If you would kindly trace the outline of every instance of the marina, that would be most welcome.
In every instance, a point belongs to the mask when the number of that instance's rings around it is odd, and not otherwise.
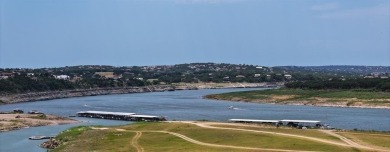
[[[275,124],[281,122],[278,120],[265,120],[249,119],[231,119],[227,120],[230,122],[243,123],[260,123],[271,124]]]
[[[165,118],[161,116],[145,115],[141,115],[134,113],[116,112],[98,111],[81,111],[77,113],[77,116],[80,117],[98,118],[103,119],[120,120],[131,121],[163,121],[167,120]]]
[[[257,123],[268,124],[281,125],[295,127],[301,128],[304,127],[318,128],[323,127],[327,127],[328,129],[328,126],[324,124],[320,121],[314,120],[277,120],[266,120],[248,119],[231,119],[227,120],[230,122],[245,123]]]

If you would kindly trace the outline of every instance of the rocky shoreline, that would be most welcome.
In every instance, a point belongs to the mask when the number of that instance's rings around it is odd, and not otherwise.
[[[313,101],[304,100],[298,101],[285,101],[279,102],[281,101],[263,100],[251,100],[238,98],[226,99],[222,99],[209,96],[205,96],[202,98],[206,99],[219,100],[223,101],[242,102],[246,102],[264,104],[272,104],[289,105],[308,106],[326,107],[330,107],[349,108],[360,108],[379,109],[390,109],[390,106],[386,106],[380,105],[382,106],[368,105],[363,105],[365,104],[359,105],[348,105],[348,102],[329,102],[313,103]]]
[[[147,88],[143,87],[136,87],[132,88],[106,88],[86,89],[66,90],[60,91],[56,91],[36,92],[17,94],[12,94],[1,96],[0,99],[4,104],[8,104],[24,102],[39,101],[55,99],[68,98],[74,97],[93,96],[103,95],[118,94],[138,93],[145,92],[151,92],[155,90],[147,90]]]
[[[226,83],[222,84],[216,83],[201,83],[197,84],[185,84],[165,85],[151,86],[135,87],[131,87],[103,88],[83,89],[67,90],[57,91],[35,92],[15,94],[4,94],[0,95],[0,104],[10,104],[14,103],[27,102],[49,100],[56,99],[77,97],[92,96],[104,95],[119,94],[142,93],[147,92],[161,92],[166,91],[185,90],[208,89],[236,88],[248,88],[280,86],[284,84],[280,83],[275,84],[261,83]]]

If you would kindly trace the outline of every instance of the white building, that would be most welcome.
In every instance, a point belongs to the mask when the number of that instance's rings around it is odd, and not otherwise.
[[[54,75],[54,76],[56,79],[67,80],[71,78],[67,75]]]

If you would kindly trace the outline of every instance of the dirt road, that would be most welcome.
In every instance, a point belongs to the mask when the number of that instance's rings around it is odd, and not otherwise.
[[[142,132],[138,131],[137,131],[135,136],[132,138],[131,145],[137,149],[137,152],[144,152],[144,151],[143,147],[138,144],[138,139],[142,136]]]
[[[341,139],[344,143],[337,142],[318,138],[305,136],[299,135],[290,134],[273,132],[266,131],[252,130],[248,129],[230,128],[211,126],[214,125],[223,125],[227,123],[206,122],[199,122],[183,121],[183,123],[188,123],[199,126],[200,127],[214,129],[234,130],[241,131],[253,132],[269,134],[276,135],[292,137],[310,140],[333,145],[340,146],[356,148],[365,150],[374,151],[386,152],[390,152],[390,150],[382,149],[380,149],[376,147],[364,145],[359,144],[350,140],[343,136],[334,133],[328,130],[324,130],[322,131],[328,134]]]
[[[263,148],[245,147],[240,146],[224,145],[214,144],[201,142],[178,133],[166,131],[149,131],[147,132],[152,132],[165,133],[173,135],[183,139],[187,141],[198,145],[207,146],[223,148],[231,148],[235,149],[250,150],[266,151],[270,151],[287,152],[314,152],[312,151],[303,151],[295,150],[277,149]]]

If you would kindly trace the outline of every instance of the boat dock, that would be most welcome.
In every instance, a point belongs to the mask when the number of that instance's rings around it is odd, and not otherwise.
[[[48,139],[55,138],[51,136],[32,136],[27,139],[34,140],[39,140]]]
[[[280,120],[279,124],[285,125],[288,126],[299,127],[297,126],[312,127],[320,127],[324,125],[320,122],[322,121],[312,120]]]
[[[322,121],[312,120],[286,120],[288,119],[280,120],[266,120],[248,119],[229,119],[228,121],[232,122],[243,123],[258,123],[271,124],[288,126],[297,127],[320,127],[325,126],[320,122]]]
[[[267,123],[274,124],[279,123],[279,120],[265,120],[249,119],[229,119],[230,122],[234,122],[249,123]]]
[[[134,113],[116,112],[98,111],[81,111],[77,113],[78,118],[79,117],[97,118],[104,119],[116,120],[135,121],[163,121],[167,120],[165,118],[161,116],[145,115],[141,115]]]

